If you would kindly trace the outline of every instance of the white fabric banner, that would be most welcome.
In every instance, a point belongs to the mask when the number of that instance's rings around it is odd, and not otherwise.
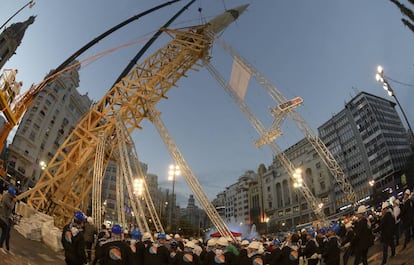
[[[246,65],[243,64],[240,60],[235,57],[232,68],[231,76],[229,84],[231,89],[233,89],[240,98],[244,100],[251,74],[249,70]]]

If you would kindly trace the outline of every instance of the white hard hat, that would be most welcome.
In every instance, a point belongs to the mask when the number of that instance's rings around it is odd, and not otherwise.
[[[248,240],[243,240],[241,243],[242,246],[246,246],[250,244]]]
[[[228,241],[225,237],[221,237],[217,240],[216,244],[222,246],[228,246]]]
[[[144,232],[142,239],[144,241],[153,239],[152,238],[152,236],[150,232]]]
[[[345,228],[351,228],[352,226],[352,222],[348,222],[345,224]]]
[[[252,241],[248,246],[248,248],[259,250],[261,246],[261,243],[257,241]]]
[[[93,218],[91,217],[87,217],[87,222],[91,224],[93,223]]]
[[[362,205],[358,207],[357,214],[361,214],[366,212],[366,207],[363,205]]]
[[[197,254],[195,255],[200,256],[203,250],[199,245],[195,245],[194,249],[193,250],[194,254]]]
[[[167,234],[166,237],[167,242],[168,241],[172,239],[172,237],[171,236]]]
[[[180,235],[179,234],[175,234],[174,237],[174,239],[180,239]]]
[[[185,244],[185,248],[186,247],[193,249],[195,248],[195,243],[193,241],[189,241]]]
[[[391,204],[387,201],[386,201],[382,203],[382,209],[385,209],[389,207],[390,205]]]
[[[217,239],[216,238],[212,238],[207,241],[207,246],[212,247],[210,246],[215,246],[215,245],[217,241]]]
[[[411,193],[410,189],[406,189],[405,192],[405,194],[410,195]]]

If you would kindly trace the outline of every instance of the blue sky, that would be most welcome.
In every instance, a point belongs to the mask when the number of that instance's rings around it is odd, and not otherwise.
[[[202,19],[207,20],[229,8],[248,3],[250,8],[222,34],[222,38],[236,49],[259,70],[288,98],[299,96],[305,100],[298,110],[314,131],[343,107],[358,91],[364,91],[383,97],[388,96],[374,78],[376,67],[379,63],[384,67],[386,75],[404,83],[414,84],[414,34],[400,22],[400,11],[389,1],[368,0],[326,1],[318,0],[308,1],[290,0],[268,1],[238,0],[198,0],[173,24],[172,28],[198,24]],[[273,156],[267,148],[257,149],[254,144],[257,134],[246,118],[206,69],[201,68],[199,72],[188,72],[188,78],[180,80],[178,87],[170,90],[168,100],[163,100],[157,105],[162,114],[162,118],[184,156],[210,198],[234,182],[247,170],[257,170],[259,163],[270,165]],[[38,0],[32,9],[26,8],[9,23],[22,21],[31,15],[37,15],[35,23],[30,26],[19,49],[4,68],[19,68],[17,79],[23,81],[25,88],[42,80],[46,74],[86,43],[111,27],[130,17],[165,1],[123,0],[114,1],[104,0]],[[80,57],[81,60],[120,45],[136,41],[135,45],[118,50],[91,64],[85,65],[80,70],[80,91],[97,101],[101,98],[150,35],[188,1],[181,2],[133,23],[104,40]],[[144,121],[142,130],[133,132],[140,160],[148,164],[150,172],[158,175],[160,186],[170,188],[172,184],[167,182],[168,165],[172,163],[172,159],[153,125]],[[265,91],[252,79],[246,97],[246,101],[257,117],[267,126],[271,123],[269,108],[275,105]],[[414,111],[411,105],[414,95],[414,87],[391,83],[411,123],[414,124]],[[228,80],[231,70],[231,58],[216,45],[212,51],[212,63]],[[283,127],[284,134],[276,141],[283,149],[303,138],[292,123],[288,122]],[[3,0],[0,16],[1,24],[28,1],[14,0]],[[181,194],[180,202],[184,203],[191,192],[182,177],[177,179],[176,191]],[[169,39],[162,36],[152,47],[145,57],[164,45]],[[414,8],[409,3],[402,1],[409,7]]]

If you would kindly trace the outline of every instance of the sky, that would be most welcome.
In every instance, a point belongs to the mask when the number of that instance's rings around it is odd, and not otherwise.
[[[384,66],[385,75],[398,82],[390,82],[411,124],[414,125],[414,110],[411,105],[414,97],[414,34],[399,21],[403,16],[397,7],[388,1],[368,0],[327,1],[321,0],[306,1],[292,0],[264,1],[242,0],[198,0],[179,17],[170,27],[175,28],[199,24],[231,8],[244,4],[250,4],[246,12],[220,36],[252,64],[287,98],[302,97],[305,103],[296,109],[314,131],[335,114],[344,108],[344,104],[358,93],[363,91],[392,100],[374,78],[377,65]],[[233,183],[247,170],[257,171],[259,164],[271,165],[273,155],[267,147],[257,149],[253,143],[259,136],[237,106],[204,67],[198,71],[192,71],[167,93],[168,99],[159,101],[157,107],[162,113],[161,117],[184,157],[210,199]],[[35,0],[34,8],[25,8],[7,24],[24,21],[31,15],[36,15],[36,20],[27,30],[22,43],[4,68],[15,68],[19,70],[17,80],[21,80],[27,89],[31,84],[40,82],[49,71],[59,65],[82,46],[108,29],[130,17],[167,1],[151,0],[88,0]],[[97,102],[110,88],[121,72],[154,32],[184,5],[189,2],[184,0],[132,23],[103,40],[78,58],[82,60],[126,43],[132,45],[115,51],[92,63],[81,65],[79,93],[86,93]],[[148,165],[148,171],[157,175],[160,187],[171,189],[172,183],[167,181],[168,167],[173,161],[156,130],[150,122],[144,120],[142,130],[136,130],[133,134],[139,159]],[[273,120],[268,109],[276,105],[263,88],[252,78],[249,85],[245,100],[257,118],[268,128]],[[232,58],[215,44],[211,51],[212,58],[211,63],[228,81],[231,73]],[[292,122],[288,121],[282,127],[283,135],[275,141],[283,150],[304,138]],[[2,0],[0,12],[1,25],[28,1],[16,0]],[[178,195],[178,202],[184,207],[191,192],[183,177],[178,176],[175,185],[175,191]],[[167,43],[170,39],[163,34],[139,62]],[[414,9],[408,2],[401,1],[408,7]]]

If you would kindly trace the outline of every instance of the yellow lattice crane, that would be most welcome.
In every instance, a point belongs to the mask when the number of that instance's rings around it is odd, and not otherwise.
[[[53,216],[57,227],[63,227],[72,217],[76,209],[86,210],[89,200],[89,194],[93,181],[93,172],[97,146],[100,141],[100,135],[103,131],[109,141],[116,145],[117,139],[116,128],[118,116],[122,118],[129,134],[140,126],[141,121],[148,118],[148,110],[152,109],[159,100],[166,97],[166,93],[175,85],[181,77],[185,76],[188,70],[193,70],[198,61],[208,61],[210,49],[215,35],[223,30],[232,22],[246,9],[248,5],[244,5],[237,8],[229,10],[211,20],[205,24],[176,30],[170,29],[165,30],[172,40],[138,65],[108,91],[91,109],[83,118],[61,146],[44,171],[35,187],[19,196],[18,200],[27,196],[27,203],[36,209]],[[105,145],[102,165],[106,165],[111,158],[111,149]],[[218,215],[217,211],[213,214]]]

